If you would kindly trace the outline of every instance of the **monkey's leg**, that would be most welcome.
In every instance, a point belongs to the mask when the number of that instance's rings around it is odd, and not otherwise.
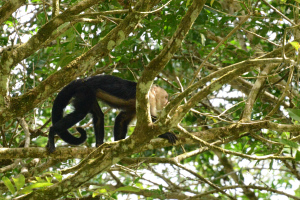
[[[81,120],[86,116],[88,112],[81,111],[75,110],[75,111],[66,116],[53,125],[50,129],[48,137],[48,142],[47,147],[49,152],[51,153],[55,151],[55,147],[54,136],[57,134],[66,142],[73,145],[78,145],[85,141],[86,139],[86,133],[84,132],[79,132],[81,133],[81,137],[79,138],[75,137],[69,133],[67,129],[71,127]]]
[[[51,127],[48,135],[48,141],[46,147],[50,153],[51,153],[55,151],[55,143],[54,138],[56,134],[54,130],[52,129],[51,128],[53,127]]]
[[[65,131],[73,126],[77,123],[79,122],[92,110],[93,102],[96,101],[96,98],[92,91],[88,88],[88,87],[84,86],[77,89],[78,91],[74,97],[73,103],[74,109],[74,111],[61,119],[52,126],[52,129],[56,131],[59,136],[64,140],[64,135],[66,134],[61,134],[59,133],[64,133]]]
[[[83,143],[86,139],[86,134],[84,130],[80,129],[81,138],[74,137],[72,134],[69,133],[68,129],[80,121],[89,113],[92,108],[92,104],[95,100],[96,98],[92,91],[87,88],[88,87],[83,87],[78,89],[78,93],[73,97],[75,97],[73,105],[74,105],[75,110],[58,121],[50,128],[49,136],[47,147],[50,153],[51,152],[55,151],[54,137],[56,133],[57,134],[66,142],[70,144],[77,145]]]
[[[99,145],[103,144],[104,136],[104,115],[97,101],[98,100],[95,100],[92,107],[91,113],[93,117],[94,132],[96,140],[96,147],[101,146]]]
[[[129,123],[132,121],[135,116],[135,113],[128,113],[130,112],[121,111],[117,117],[116,118],[114,128],[114,140],[117,141],[123,139],[125,139],[126,136]]]

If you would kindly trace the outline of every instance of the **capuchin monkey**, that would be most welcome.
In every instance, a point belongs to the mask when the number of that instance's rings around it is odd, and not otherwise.
[[[96,147],[100,146],[103,142],[104,136],[104,115],[96,100],[99,100],[114,108],[120,109],[121,111],[115,119],[114,132],[114,141],[125,139],[129,123],[135,118],[136,112],[136,87],[137,83],[109,75],[98,75],[73,81],[62,89],[58,94],[54,102],[52,110],[52,126],[50,129],[48,138],[47,149],[51,153],[55,151],[54,135],[59,135],[61,139],[70,144],[74,145],[78,145],[84,142],[87,137],[85,130],[79,126],[75,129],[82,135],[78,138],[69,133],[68,129],[80,121],[89,113],[91,113],[93,118],[94,132],[96,140]],[[149,94],[150,112],[153,120],[155,120],[159,111],[160,111],[165,107],[168,102],[168,93],[163,89],[157,86],[153,85]],[[167,132],[158,137],[167,139],[172,144],[176,143],[177,137],[173,133]],[[75,108],[73,112],[63,117],[63,110],[69,103],[73,97],[72,103]]]

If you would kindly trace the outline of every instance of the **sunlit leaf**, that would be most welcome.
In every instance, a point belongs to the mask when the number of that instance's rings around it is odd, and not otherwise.
[[[15,189],[12,183],[9,178],[8,178],[4,176],[3,178],[2,176],[2,180],[3,182],[12,194],[16,193],[15,192]]]
[[[94,197],[100,194],[104,194],[108,193],[106,189],[104,188],[100,189],[98,189],[94,192],[93,192],[92,196]]]
[[[57,173],[53,174],[53,175],[58,181],[62,181],[62,175]]]
[[[121,187],[115,190],[115,192],[120,191],[126,191],[135,192],[139,192],[140,190],[141,189],[131,186],[123,186],[125,187]]]
[[[44,183],[35,183],[26,187],[20,191],[21,193],[25,194],[30,193],[33,189],[46,187],[49,186],[53,185],[53,183],[50,183],[46,182]]]
[[[298,42],[294,41],[289,43],[294,47],[297,52],[300,46]]]
[[[16,178],[12,178],[14,182],[17,189],[18,190],[20,190],[25,184],[25,178],[23,174],[21,174]]]
[[[51,183],[53,178],[48,176],[44,177],[46,178],[47,182]]]

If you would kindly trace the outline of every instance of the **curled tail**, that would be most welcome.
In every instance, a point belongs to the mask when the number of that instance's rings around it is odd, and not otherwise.
[[[82,85],[82,84],[81,80],[76,80],[74,81],[73,81],[62,89],[58,94],[54,101],[52,109],[52,123],[53,125],[63,118],[63,112],[65,108],[70,102],[70,100],[73,98],[76,93],[76,89]]]
[[[94,92],[80,80],[75,80],[68,85],[60,91],[55,100],[53,105],[52,112],[52,126],[50,129],[48,142],[47,147],[50,152],[53,152],[55,149],[54,141],[54,137],[56,134],[60,136],[61,139],[70,144],[74,145],[78,145],[84,142],[87,138],[85,130],[79,127],[78,126],[77,131],[82,135],[78,138],[73,136],[68,130],[72,126],[83,119],[90,110],[89,108],[96,99]],[[74,103],[75,111],[63,117],[64,108],[68,105],[70,101],[74,96]]]

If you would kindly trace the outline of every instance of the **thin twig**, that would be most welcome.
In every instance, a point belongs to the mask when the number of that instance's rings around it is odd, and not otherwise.
[[[246,16],[245,16],[241,22],[224,38],[220,41],[216,47],[212,50],[201,64],[195,73],[193,78],[192,79],[189,84],[189,86],[192,85],[198,75],[200,71],[204,65],[213,54],[217,51],[219,47],[241,27],[248,19],[251,15],[250,14]]]

